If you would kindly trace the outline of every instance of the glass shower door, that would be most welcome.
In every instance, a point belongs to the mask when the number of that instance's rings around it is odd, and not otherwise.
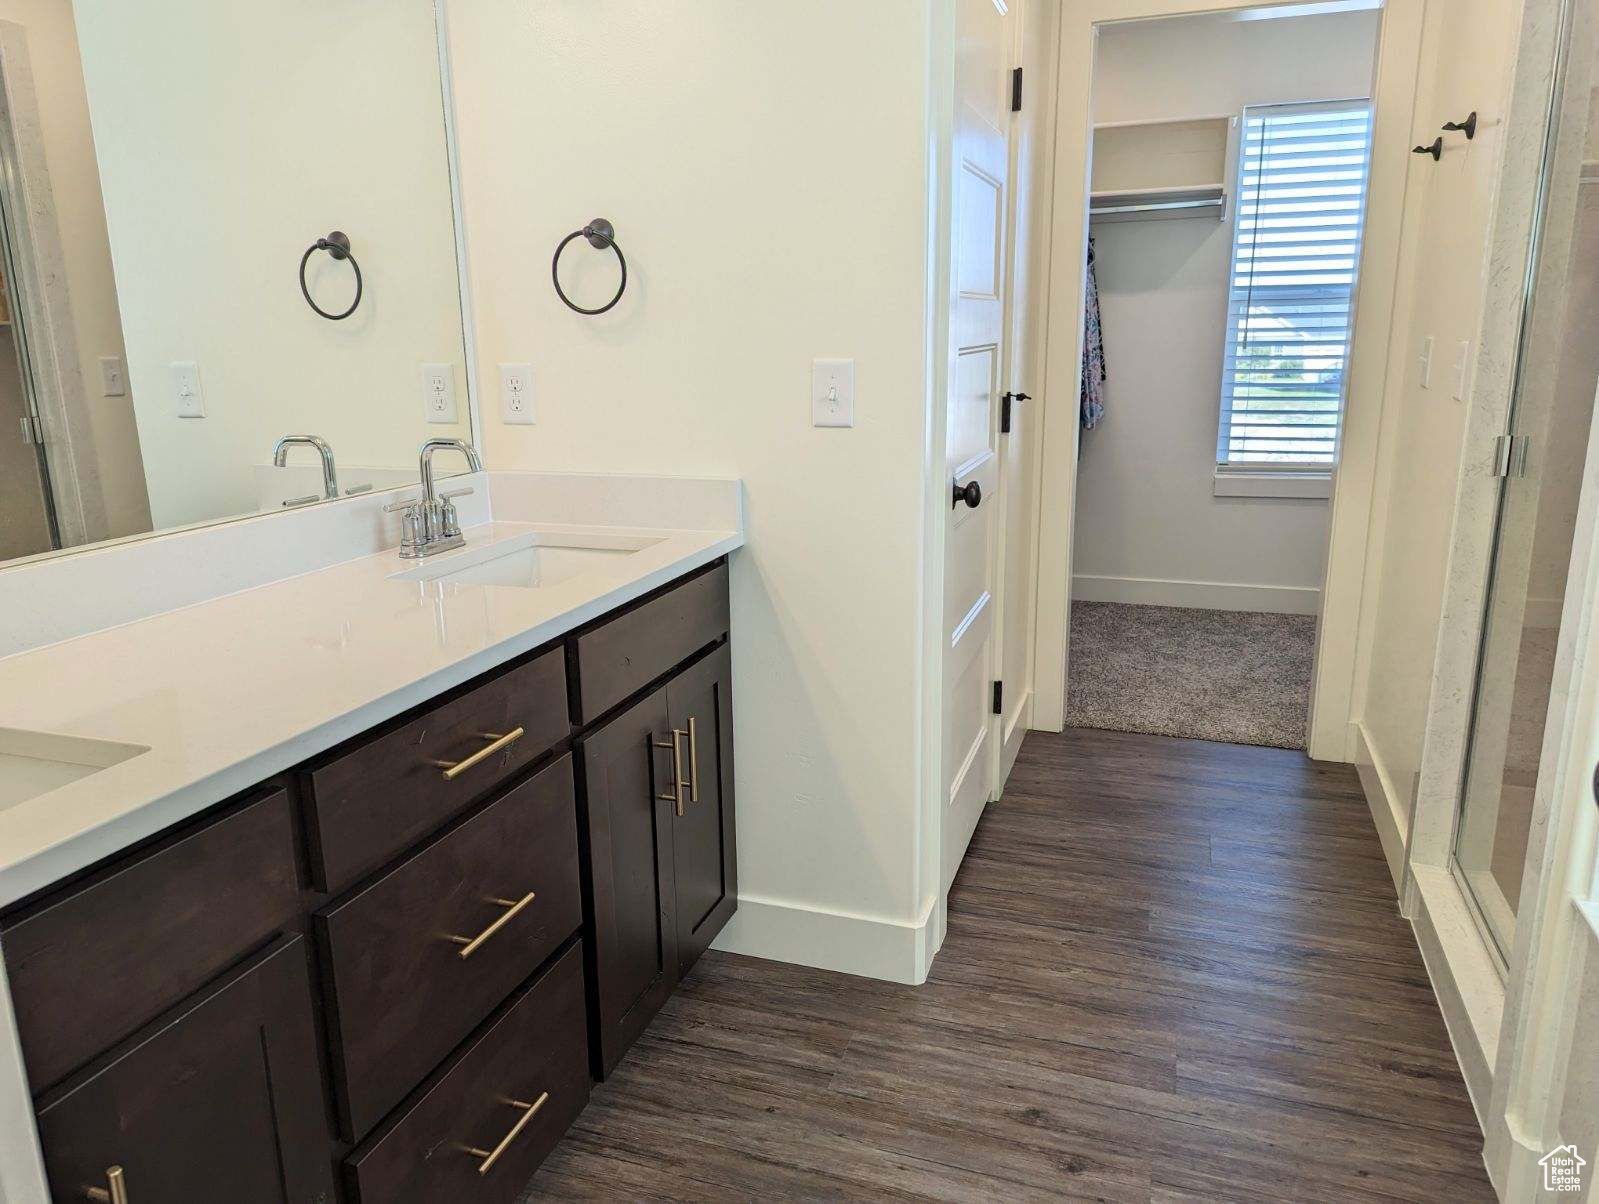
[[[1519,901],[1568,571],[1599,378],[1599,178],[1598,127],[1583,129],[1594,109],[1569,105],[1551,143],[1556,149],[1540,218],[1538,268],[1527,311],[1508,432],[1500,441],[1500,493],[1484,628],[1456,837],[1454,869],[1503,962],[1509,959]],[[1592,79],[1591,51],[1572,47],[1570,86]]]

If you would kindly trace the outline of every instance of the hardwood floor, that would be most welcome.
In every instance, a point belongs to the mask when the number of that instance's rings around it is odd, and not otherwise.
[[[1397,914],[1393,887],[1352,769],[1311,763],[1301,753],[1098,731],[1029,736],[1003,800],[989,807],[951,896],[948,937],[925,987],[916,988],[709,952],[535,1178],[528,1198],[859,1198],[1180,1200],[1491,1200],[1476,1123],[1410,930]]]

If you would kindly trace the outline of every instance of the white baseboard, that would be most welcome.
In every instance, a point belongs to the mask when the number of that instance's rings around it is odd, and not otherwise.
[[[936,905],[916,923],[819,909],[791,902],[740,896],[738,909],[712,946],[719,950],[912,985],[924,983],[936,946]]]
[[[1408,796],[1402,795],[1390,776],[1379,752],[1374,747],[1362,724],[1358,720],[1353,726],[1355,733],[1353,759],[1397,894],[1402,891],[1410,809]]]
[[[1504,1003],[1504,985],[1451,871],[1435,866],[1417,866],[1413,868],[1414,900],[1412,923],[1415,936],[1479,1122],[1488,1114]]]
[[[1191,581],[1077,574],[1072,579],[1072,600],[1170,606],[1190,608],[1312,615],[1319,611],[1320,590],[1312,588],[1202,581]]]

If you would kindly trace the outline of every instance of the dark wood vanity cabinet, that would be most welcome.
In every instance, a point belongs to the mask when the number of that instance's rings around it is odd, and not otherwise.
[[[672,821],[673,878],[679,975],[686,974],[724,926],[736,907],[736,847],[734,821],[731,654],[725,643],[677,676],[667,688],[669,716],[672,728],[694,737],[683,813]]]
[[[608,1076],[737,906],[732,773],[731,668],[729,648],[723,643],[580,741],[584,769],[596,939],[594,963],[598,1020],[598,1074]]]
[[[318,1204],[334,1200],[334,1182],[304,939],[285,936],[43,1098],[36,1105],[40,1136],[52,1193],[59,1200],[119,1199],[111,1185],[119,1178],[127,1201],[194,1201],[225,1198],[238,1204]]]
[[[130,1201],[351,1202],[510,1201],[585,1104],[593,1077],[608,1075],[736,907],[730,659],[726,562],[696,572],[336,748],[259,789],[0,916],[0,933],[54,1199],[112,1199],[116,1177]]]
[[[678,979],[671,835],[675,803],[662,797],[672,780],[669,756],[657,745],[671,733],[664,687],[647,696],[581,741],[595,934],[593,953],[598,1039],[597,1075],[607,1077],[630,1045],[668,999]]]

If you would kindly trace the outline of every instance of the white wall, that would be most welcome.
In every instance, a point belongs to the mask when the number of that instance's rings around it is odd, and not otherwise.
[[[533,363],[538,426],[502,427],[488,405],[487,454],[491,467],[738,475],[747,483],[749,544],[732,565],[741,910],[723,941],[740,949],[814,963],[905,974],[920,912],[916,897],[921,466],[926,433],[927,5],[911,0],[766,5],[727,0],[661,6],[638,0],[467,0],[451,4],[452,51],[481,367],[491,379],[500,360]],[[611,314],[587,319],[562,308],[548,281],[549,256],[560,238],[596,215],[612,219],[631,268],[627,297]],[[812,357],[856,359],[857,426],[843,431],[811,428],[808,395]],[[562,271],[570,292],[589,301],[608,296],[616,275],[610,255],[572,246]]]
[[[86,389],[87,426],[94,446],[76,460],[86,489],[97,488],[104,500],[105,527],[88,533],[92,539],[111,538],[149,529],[149,512],[131,396],[101,397],[99,359],[103,356],[126,357],[79,48],[70,0],[0,0],[0,20],[17,24],[24,32],[64,264],[65,285],[69,288],[79,367]],[[8,438],[17,425],[12,423],[3,428]]]
[[[1075,598],[1315,613],[1326,549],[1329,511],[1325,500],[1214,497],[1213,484],[1233,223],[1199,218],[1093,226],[1108,374],[1105,419],[1082,437],[1073,563]],[[1213,16],[1106,26],[1100,31],[1094,79],[1094,120],[1101,123],[1239,113],[1245,105],[1364,96],[1370,91],[1379,13],[1368,11],[1265,21],[1241,21]]]
[[[413,462],[423,437],[468,435],[454,237],[432,0],[280,0],[170,0],[155,6],[118,0],[75,0],[153,519],[158,527],[251,511],[256,501],[252,467],[268,460],[275,438],[287,433],[321,433],[344,462],[402,466]],[[349,234],[365,275],[366,297],[354,318],[336,324],[314,316],[300,295],[295,271],[306,246],[335,227]],[[423,424],[419,364],[432,361],[454,364],[462,421],[452,426]],[[209,416],[198,420],[175,416],[169,363],[198,362]],[[325,308],[346,302],[353,291],[348,267],[319,253],[310,279]]]

